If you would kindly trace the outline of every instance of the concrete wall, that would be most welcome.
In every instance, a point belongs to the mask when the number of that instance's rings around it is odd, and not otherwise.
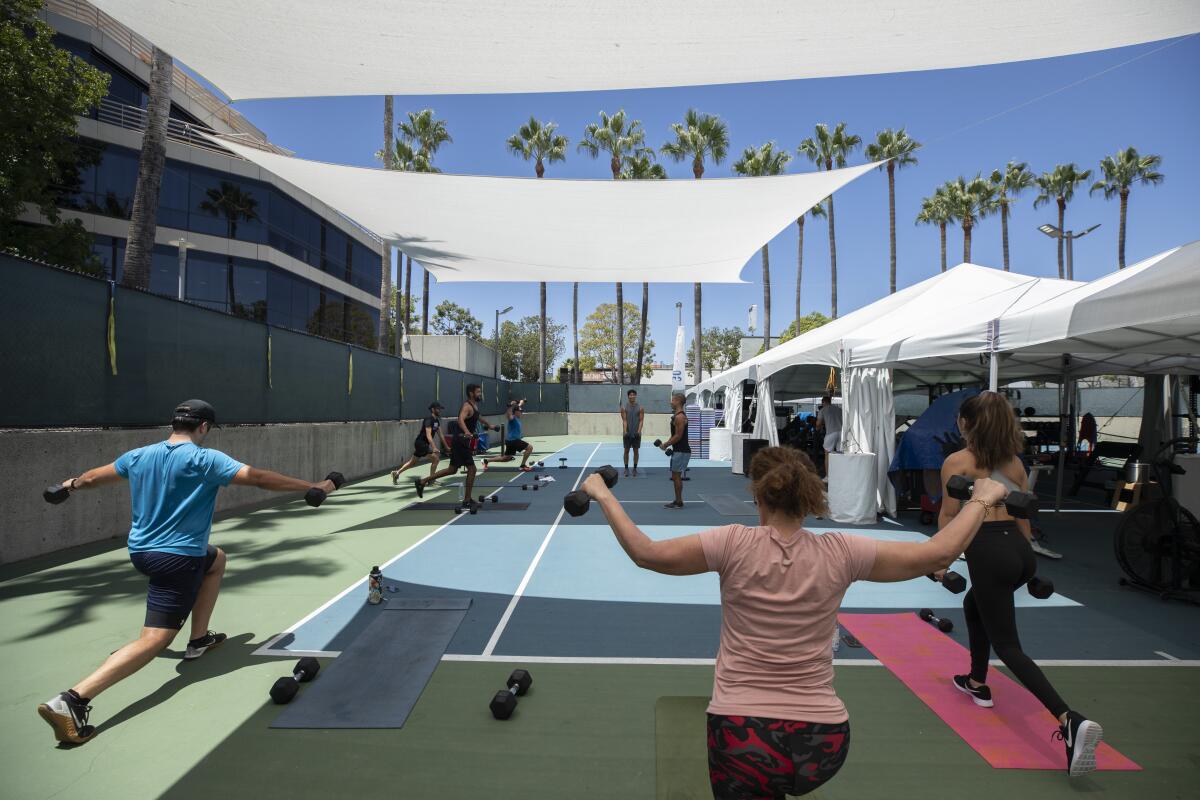
[[[621,436],[621,421],[618,413],[585,413],[571,412],[566,415],[568,432],[575,436],[592,436],[596,435],[613,436]],[[666,438],[669,434],[670,414],[646,414],[643,427],[643,440],[652,441],[656,438]]]
[[[131,520],[127,485],[77,492],[64,504],[48,505],[41,497],[43,488],[109,462],[127,450],[162,440],[167,434],[166,429],[50,430],[0,432],[0,462],[12,467],[0,493],[3,523],[0,539],[0,563],[7,563],[83,544],[126,535]],[[205,443],[247,464],[317,481],[335,469],[350,479],[376,474],[407,459],[420,423],[387,421],[231,427],[215,430]],[[279,497],[252,487],[230,486],[218,493],[217,511],[232,511],[246,508]]]
[[[495,377],[496,358],[494,349],[465,336],[429,335],[410,335],[408,344],[403,353],[405,358],[424,363],[484,376]]]

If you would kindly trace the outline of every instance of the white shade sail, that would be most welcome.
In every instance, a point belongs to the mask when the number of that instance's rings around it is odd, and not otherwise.
[[[738,83],[949,68],[1035,59],[1111,48],[1185,35],[1200,30],[1200,3],[1190,0],[853,0],[824,5],[798,0],[746,0],[736,4],[707,0],[523,0],[508,3],[459,0],[91,0],[96,5],[203,75],[233,99],[349,95],[552,92]]]
[[[370,229],[431,270],[440,282],[676,282],[737,283],[742,268],[761,246],[819,202],[850,181],[879,165],[867,164],[838,170],[768,177],[691,180],[562,180],[416,173],[328,164],[271,153],[222,139],[220,143]]]
[[[1064,373],[1077,377],[1100,374],[1148,374],[1200,370],[1200,241],[1163,252],[1129,267],[1047,298],[1030,294],[1008,305],[987,300],[965,305],[933,322],[916,327],[901,339],[883,338],[854,346],[848,357],[849,366],[888,366],[933,383],[946,374],[986,375],[989,349],[1001,352],[1000,371],[1002,379],[1054,376]],[[989,326],[998,334],[989,341]]]

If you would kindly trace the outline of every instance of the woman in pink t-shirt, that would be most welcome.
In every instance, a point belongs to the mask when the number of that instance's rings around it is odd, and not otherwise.
[[[849,743],[848,714],[834,691],[831,642],[842,597],[853,580],[902,581],[945,569],[967,548],[988,510],[1007,495],[1006,487],[987,478],[976,481],[973,497],[952,521],[930,539],[920,543],[883,541],[839,532],[817,535],[801,527],[806,516],[826,512],[825,490],[810,460],[791,448],[770,447],[757,452],[750,465],[751,491],[759,506],[759,526],[730,525],[667,540],[653,541],[636,526],[598,475],[590,475],[581,488],[599,504],[622,547],[638,566],[665,574],[686,575],[714,571],[720,574],[722,625],[712,699],[707,711],[710,778],[715,798],[779,798],[811,792],[834,776],[845,760]]]

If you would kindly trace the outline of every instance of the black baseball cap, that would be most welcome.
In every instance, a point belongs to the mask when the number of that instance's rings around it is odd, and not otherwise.
[[[428,406],[429,410],[439,409],[443,409],[444,407],[440,402],[434,401]]]
[[[205,401],[198,399],[191,399],[181,403],[174,409],[174,417],[210,423],[211,427],[217,427],[215,411],[212,405]]]

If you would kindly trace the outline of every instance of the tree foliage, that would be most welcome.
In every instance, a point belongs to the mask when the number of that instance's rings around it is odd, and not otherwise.
[[[739,363],[740,359],[741,340],[747,335],[738,327],[723,328],[714,326],[703,331],[701,339],[704,371],[710,374],[724,370]],[[694,372],[694,353],[689,351],[687,355],[686,369]]]
[[[598,306],[587,318],[580,332],[580,365],[587,365],[590,359],[596,368],[605,371],[611,380],[616,381],[617,373],[617,308],[615,303],[605,303]],[[624,337],[623,359],[626,377],[633,375],[636,365],[637,340],[641,323],[641,315],[636,305],[626,302],[623,307]],[[647,366],[653,360],[654,341],[648,337],[645,344],[646,352],[646,364],[643,369],[643,378],[653,373]]]
[[[794,321],[782,332],[778,338],[778,342],[782,343],[809,331],[820,327],[830,322],[831,318],[819,312],[814,311],[802,317],[798,321]]]
[[[464,335],[477,341],[483,342],[483,323],[472,315],[469,310],[449,300],[444,300],[436,306],[434,315],[431,321],[431,327],[435,334],[444,335]]]
[[[540,330],[540,315],[530,315],[515,322],[506,320],[501,324],[498,343],[499,347],[501,372],[505,376],[524,382],[536,382],[538,378],[538,361]],[[547,318],[546,362],[549,371],[553,372],[553,367],[565,351],[565,337],[566,325],[556,323]]]
[[[6,0],[0,7],[0,97],[5,98],[0,105],[0,242],[23,255],[78,268],[95,269],[90,236],[78,220],[63,220],[56,204],[63,188],[77,185],[81,159],[87,157],[75,140],[76,118],[97,105],[107,91],[109,76],[52,44],[53,29],[35,17],[41,7],[39,0]],[[50,225],[29,226],[16,221],[27,203],[39,211]]]

